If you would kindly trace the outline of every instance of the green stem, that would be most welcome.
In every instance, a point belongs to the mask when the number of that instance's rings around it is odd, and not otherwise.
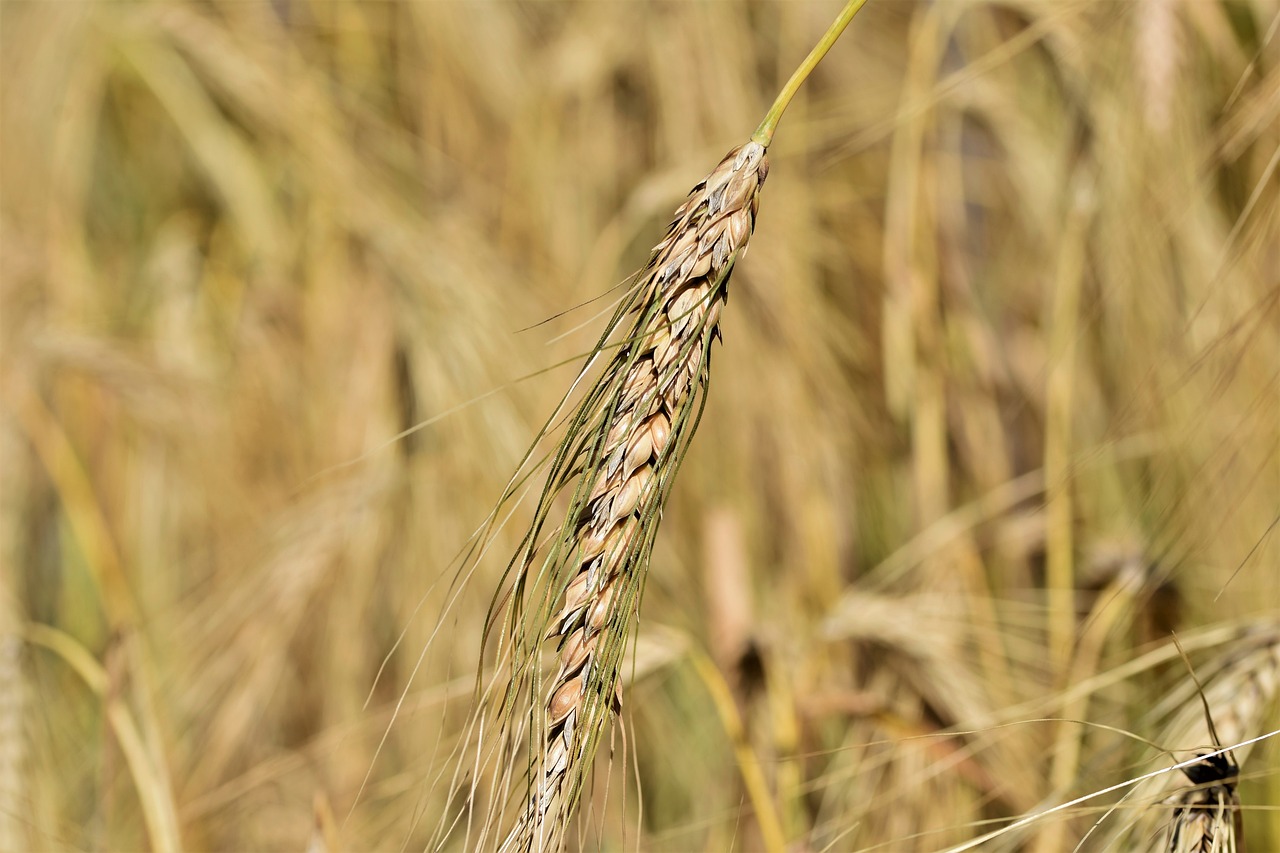
[[[767,148],[770,144],[780,118],[799,88],[841,35],[855,15],[867,0],[847,0],[846,4],[837,17],[803,62],[791,76],[761,123],[752,136],[752,140]]]

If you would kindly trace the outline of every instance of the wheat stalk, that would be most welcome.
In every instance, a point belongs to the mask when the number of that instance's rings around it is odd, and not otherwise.
[[[705,404],[712,342],[717,338],[730,275],[753,234],[761,189],[769,171],[767,150],[783,110],[865,1],[851,0],[788,82],[750,141],[731,150],[691,191],[638,276],[628,290],[574,384],[588,386],[566,422],[565,435],[557,447],[529,529],[507,571],[505,590],[490,611],[485,640],[496,634],[500,661],[511,667],[504,685],[497,687],[496,748],[488,758],[497,761],[500,789],[511,790],[510,758],[527,742],[525,785],[514,823],[499,845],[507,853],[560,848],[610,716],[621,708],[620,664],[638,604],[662,509]],[[540,673],[543,641],[556,640],[559,662],[545,685]],[[482,825],[479,843],[483,847],[509,801],[499,799]],[[550,520],[558,496],[570,494],[563,521],[553,527]],[[597,379],[587,384],[588,371],[609,351],[613,353]]]

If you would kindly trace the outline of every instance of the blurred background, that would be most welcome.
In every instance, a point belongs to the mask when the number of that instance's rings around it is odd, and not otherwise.
[[[471,702],[485,609],[531,509],[522,503],[462,585],[456,562],[602,327],[607,291],[639,267],[687,189],[754,129],[777,90],[838,10],[837,0],[503,0],[107,2],[4,0],[0,12],[0,746],[0,849],[363,850],[461,846],[464,831],[438,831],[457,800],[453,752]],[[580,846],[593,850],[761,850],[763,810],[796,850],[940,850],[1026,813],[1107,787],[1210,746],[1193,684],[1169,637],[1176,630],[1209,694],[1222,737],[1245,739],[1279,728],[1280,625],[1280,6],[1274,0],[1085,2],[870,2],[782,121],[752,249],[733,277],[706,415],[666,512],[649,576],[623,721],[602,756]],[[1101,819],[1082,849],[1134,849],[1170,814],[1156,789],[1095,799],[990,842],[989,850],[1068,851]],[[1240,788],[1252,850],[1280,849],[1280,748],[1268,741],[1244,758]],[[763,767],[768,802],[747,798],[734,748]]]

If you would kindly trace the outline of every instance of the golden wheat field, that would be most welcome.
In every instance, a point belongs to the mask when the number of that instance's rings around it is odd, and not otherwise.
[[[496,850],[549,763],[544,725],[523,712],[576,691],[516,573],[526,532],[582,513],[586,496],[545,486],[558,440],[580,428],[556,406],[589,392],[578,373],[617,306],[690,188],[751,134],[782,85],[840,9],[840,0],[0,0],[0,851]],[[1275,0],[871,0],[801,89],[750,187],[755,233],[728,286],[696,432],[663,480],[665,506],[626,522],[650,537],[619,620],[620,713],[603,681],[598,750],[570,777],[583,796],[563,846],[582,851],[1184,851],[1192,820],[1240,823],[1218,850],[1280,851],[1280,737],[1280,628],[1280,9]],[[1225,746],[1238,777],[1169,768]],[[1226,791],[1220,816],[1187,806]]]

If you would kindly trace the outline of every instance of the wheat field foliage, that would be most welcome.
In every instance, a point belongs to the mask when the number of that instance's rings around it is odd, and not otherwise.
[[[558,640],[525,628],[560,615],[573,574],[541,570],[561,527],[594,497],[575,477],[609,459],[588,439],[556,464],[573,413],[611,358],[644,358],[631,325],[647,260],[688,191],[748,134],[840,6],[834,2],[313,2],[0,2],[0,11],[0,636],[0,849],[462,849],[496,845],[515,822],[557,729],[526,722],[495,742],[476,692],[502,700],[517,660],[522,703],[558,684]],[[768,187],[727,291],[711,288],[720,337],[703,336],[715,379],[690,399],[698,434],[662,488],[661,526],[631,554],[649,570],[607,615],[631,628],[597,678],[598,710],[614,720],[572,781],[582,806],[560,826],[568,849],[949,850],[1011,825],[981,850],[1161,850],[1180,801],[1212,789],[1180,769],[1068,805],[1216,748],[1175,634],[1196,672],[1224,748],[1279,730],[1280,543],[1280,7],[1269,0],[871,3],[802,88],[769,150]],[[1251,851],[1280,846],[1276,739],[1233,750],[1240,834]],[[502,594],[525,569],[531,605],[520,611]]]

